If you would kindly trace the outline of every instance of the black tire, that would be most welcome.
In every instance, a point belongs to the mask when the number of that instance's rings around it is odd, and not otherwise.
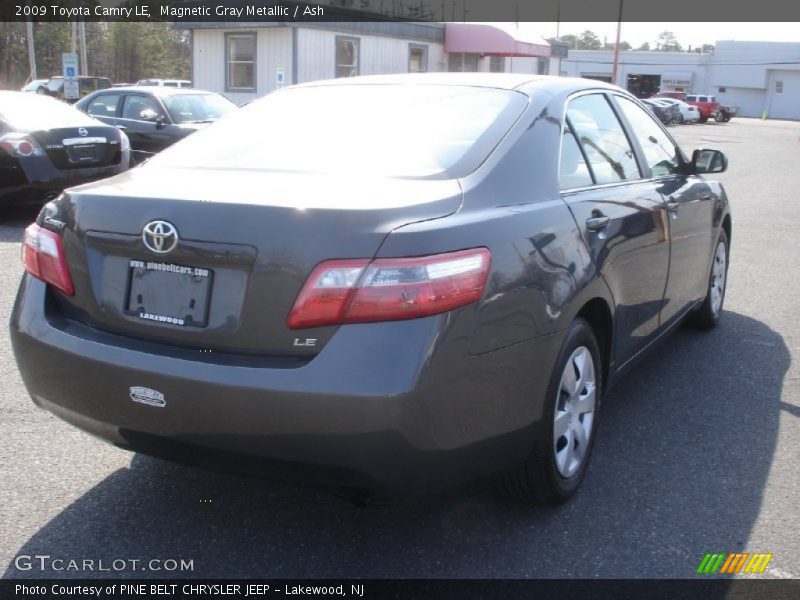
[[[701,116],[699,120],[700,123],[706,123],[708,121],[708,117]]]
[[[596,436],[598,415],[604,387],[601,357],[597,341],[592,328],[586,320],[577,317],[566,333],[547,389],[542,424],[538,429],[531,453],[527,459],[515,469],[502,475],[503,485],[509,495],[527,505],[545,505],[552,506],[563,504],[575,494],[584,477]],[[573,353],[582,348],[587,350],[593,361],[595,380],[595,400],[589,428],[588,443],[578,466],[574,473],[567,477],[560,472],[556,461],[557,443],[554,439],[554,422],[557,406],[564,401],[560,390],[562,377]],[[587,415],[581,415],[583,424]],[[566,441],[566,437],[559,440]]]
[[[709,270],[706,296],[702,304],[688,316],[687,321],[689,325],[698,329],[708,330],[714,328],[718,322],[722,312],[727,285],[727,274],[729,263],[729,242],[728,237],[724,229],[721,229],[713,250],[711,266]],[[717,251],[721,243],[724,247],[725,256],[724,275],[721,296],[719,303],[716,307],[712,299],[712,287],[715,282],[714,268],[717,261]]]

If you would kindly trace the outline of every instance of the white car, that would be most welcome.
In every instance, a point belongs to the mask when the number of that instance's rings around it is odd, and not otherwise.
[[[699,121],[701,116],[698,107],[690,105],[683,101],[671,98],[661,97],[657,99],[662,102],[678,106],[683,123],[695,123]]]
[[[136,86],[162,86],[184,88],[192,88],[192,82],[188,80],[166,79],[145,79],[137,81]]]

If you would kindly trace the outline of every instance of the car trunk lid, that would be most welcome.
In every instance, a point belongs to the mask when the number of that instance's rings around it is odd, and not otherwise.
[[[70,169],[106,166],[119,163],[120,159],[120,136],[118,131],[114,128],[103,126],[57,128],[34,132],[33,136],[56,167],[60,169]]]
[[[59,202],[50,222],[63,222],[64,247],[76,291],[73,297],[57,295],[57,303],[67,316],[92,326],[126,336],[194,348],[202,352],[308,357],[320,351],[337,327],[291,330],[285,322],[298,294],[313,268],[325,259],[373,258],[388,232],[404,224],[446,216],[458,210],[462,199],[458,181],[340,177],[309,174],[181,169],[158,169],[146,166],[107,180],[71,189]],[[160,222],[177,230],[178,242],[161,255],[146,246],[143,231],[146,225]],[[168,237],[162,251],[173,242]]]

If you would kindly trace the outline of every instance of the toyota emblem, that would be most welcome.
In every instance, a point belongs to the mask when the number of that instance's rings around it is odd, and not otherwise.
[[[78,129],[78,132],[80,136],[84,137],[88,135],[88,131],[86,128],[82,127]]]
[[[146,224],[142,233],[142,239],[145,246],[151,251],[158,254],[165,254],[173,250],[178,242],[178,234],[176,229],[171,223],[161,220],[156,220]]]

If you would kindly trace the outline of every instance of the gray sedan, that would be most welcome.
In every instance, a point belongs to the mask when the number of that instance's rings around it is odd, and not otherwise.
[[[13,350],[34,403],[123,448],[173,459],[394,494],[422,492],[497,473],[513,495],[528,503],[561,504],[575,493],[587,469],[605,393],[633,363],[685,321],[710,329],[722,315],[731,231],[730,207],[723,187],[702,175],[727,168],[723,153],[701,148],[688,157],[639,101],[620,88],[590,80],[506,74],[431,74],[356,78],[290,87],[262,98],[170,147],[139,168],[107,180],[70,189],[46,207],[24,235],[25,270],[11,321]]]

